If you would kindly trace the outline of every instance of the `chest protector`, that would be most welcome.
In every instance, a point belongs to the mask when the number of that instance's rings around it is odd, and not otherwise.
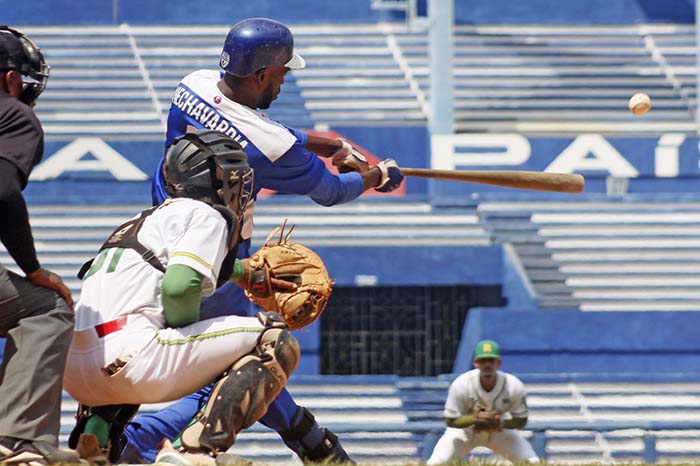
[[[141,212],[138,217],[128,221],[117,227],[100,248],[100,252],[109,248],[122,248],[135,250],[146,262],[163,274],[167,268],[160,261],[154,252],[138,240],[138,234],[146,219],[161,206],[156,206]],[[236,217],[229,209],[218,205],[211,205],[214,209],[222,215],[227,222],[228,232],[227,244],[229,249],[220,269],[218,276],[217,288],[226,282],[233,272],[233,266],[237,253],[239,238],[232,237],[239,229],[233,228],[236,224]],[[78,278],[82,280],[91,267],[95,257],[84,263],[77,274]]]

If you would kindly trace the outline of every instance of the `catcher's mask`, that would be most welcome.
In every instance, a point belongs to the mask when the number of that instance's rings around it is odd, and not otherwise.
[[[46,87],[50,73],[50,67],[46,63],[40,48],[33,42],[29,36],[7,26],[0,26],[0,71],[6,71],[13,70],[19,72],[23,77],[23,86],[19,100],[32,107]]]
[[[237,220],[235,223],[237,230],[244,211],[253,198],[253,170],[249,167],[246,154],[238,143],[223,133],[211,130],[195,130],[177,138],[166,154],[163,170],[166,192],[172,197],[186,197],[202,201],[209,204],[225,206],[234,214]],[[237,234],[232,237],[237,238]]]

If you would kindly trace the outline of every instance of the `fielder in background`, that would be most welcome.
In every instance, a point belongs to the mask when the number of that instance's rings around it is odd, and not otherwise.
[[[257,109],[268,109],[280,92],[285,76],[290,70],[305,68],[304,59],[294,51],[293,34],[284,24],[264,18],[254,18],[238,22],[230,30],[225,40],[219,63],[221,70],[199,70],[184,77],[174,94],[169,114],[166,147],[190,128],[208,128],[223,132],[239,142],[247,154],[255,175],[255,196],[262,187],[284,193],[305,195],[321,205],[330,206],[354,200],[369,188],[387,193],[399,187],[404,178],[394,160],[387,159],[373,167],[345,141],[313,136],[270,119]],[[285,443],[304,461],[351,461],[336,436],[319,425],[310,411],[297,405],[285,388],[272,404],[261,422],[279,433]],[[153,461],[158,445],[163,438],[173,438],[196,414],[209,395],[209,390],[205,389],[186,398],[158,413],[139,416],[126,429],[126,445],[121,460],[127,462]],[[206,316],[247,315],[251,313],[251,304],[239,287],[227,283],[202,302],[202,314]],[[242,242],[238,258],[248,258],[253,225],[253,203],[246,210],[241,231]],[[154,177],[153,190],[154,206],[168,198],[164,188],[160,165]],[[332,157],[334,163],[343,173],[337,175],[328,170],[319,156]]]
[[[521,381],[514,376],[497,370],[501,364],[499,346],[494,340],[483,340],[476,345],[474,364],[476,368],[457,377],[450,386],[445,406],[444,415],[447,426],[444,434],[437,443],[427,464],[432,465],[444,464],[463,459],[465,455],[476,447],[483,446],[513,462],[539,462],[538,458],[531,446],[517,431],[527,425],[528,411],[525,389]]]
[[[15,30],[0,25],[0,240],[26,277],[13,273],[0,264],[0,337],[7,337],[0,373],[0,464],[45,464],[58,462],[75,463],[79,459],[71,452],[64,452],[58,449],[60,418],[61,388],[66,357],[73,327],[72,298],[68,289],[57,275],[41,267],[37,259],[26,205],[22,194],[34,166],[42,159],[44,151],[43,130],[32,108],[48,82],[49,70],[39,49],[27,36]]]

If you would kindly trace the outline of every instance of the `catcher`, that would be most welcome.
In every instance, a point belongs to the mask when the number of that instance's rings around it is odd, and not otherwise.
[[[455,379],[450,386],[444,412],[447,427],[443,435],[439,440],[426,464],[433,465],[449,463],[463,459],[466,454],[476,447],[483,446],[513,462],[539,462],[538,458],[531,446],[517,431],[527,425],[528,411],[525,389],[521,381],[513,375],[498,371],[501,361],[498,343],[491,340],[484,340],[477,343],[474,361],[476,369],[466,372]]]
[[[169,455],[180,455],[181,464],[208,464],[233,444],[237,433],[260,419],[298,364],[299,347],[282,315],[287,315],[292,328],[303,326],[321,313],[329,295],[331,283],[319,258],[305,248],[288,242],[289,235],[257,252],[255,264],[235,259],[239,234],[239,219],[252,195],[252,172],[240,145],[222,133],[212,131],[199,131],[180,137],[168,152],[165,164],[166,185],[172,200],[145,211],[116,229],[104,244],[96,258],[81,269],[84,281],[76,312],[76,329],[68,356],[64,388],[82,405],[77,424],[69,442],[83,456],[96,462],[119,457],[121,432],[141,403],[172,401],[214,383],[212,394],[195,422],[181,434],[182,450],[169,450]],[[237,282],[268,307],[273,296],[279,313],[263,312],[254,317],[231,316],[199,320],[200,300],[226,281]],[[292,312],[287,303],[301,306],[301,312]],[[272,276],[278,272],[290,281]],[[312,279],[305,278],[307,268]]]

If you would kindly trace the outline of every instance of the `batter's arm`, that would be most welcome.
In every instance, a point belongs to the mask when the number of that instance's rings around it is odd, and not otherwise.
[[[339,139],[334,139],[311,135],[307,135],[306,146],[305,144],[306,149],[322,157],[326,158],[330,157],[343,147],[343,142]]]

